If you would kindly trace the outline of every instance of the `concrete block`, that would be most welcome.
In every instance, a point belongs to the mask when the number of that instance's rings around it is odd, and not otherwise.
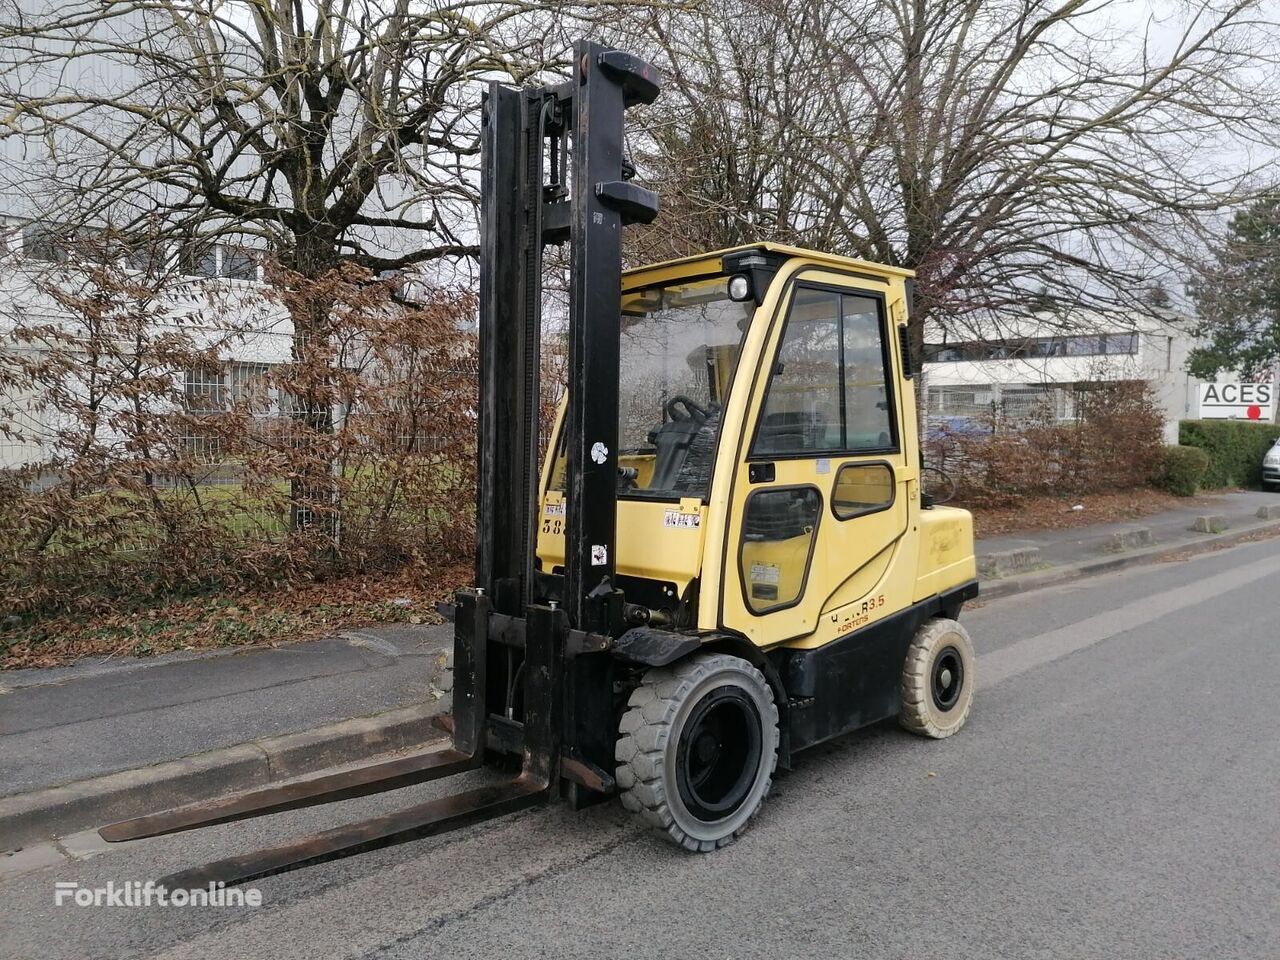
[[[96,829],[91,829],[67,836],[58,841],[58,845],[70,858],[79,860],[90,858],[111,849],[113,844],[103,839]]]
[[[1137,527],[1132,529],[1118,532],[1113,534],[1104,541],[1102,547],[1103,551],[1109,553],[1117,553],[1149,546],[1153,542],[1150,529],[1146,527]]]
[[[1257,512],[1257,517],[1261,519],[1268,520],[1280,519],[1280,503],[1261,506]]]
[[[45,839],[136,816],[159,809],[178,806],[236,790],[260,785],[271,779],[267,756],[256,745],[244,744],[168,762],[0,799],[0,850],[15,848],[31,841]]]
[[[977,556],[977,564],[979,575],[984,578],[1002,577],[1031,570],[1039,566],[1041,562],[1040,550],[1036,547],[1027,547]]]
[[[342,721],[322,727],[254,742],[268,758],[272,779],[295,777],[384,753],[420,748],[434,741],[441,740],[443,735],[434,722],[433,716],[444,708],[440,703],[398,709],[374,716]]]
[[[1197,517],[1192,525],[1191,529],[1196,532],[1213,534],[1220,533],[1226,530],[1228,526],[1224,515],[1207,515]]]

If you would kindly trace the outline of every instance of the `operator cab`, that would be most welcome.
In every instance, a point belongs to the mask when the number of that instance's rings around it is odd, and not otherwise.
[[[909,497],[917,497],[914,421],[909,383],[898,389],[895,324],[906,322],[906,270],[763,243],[630,271],[622,278],[615,578],[637,623],[779,635],[767,614],[796,606],[783,638],[811,632],[820,614],[841,607],[888,566],[888,552],[907,527]],[[555,430],[555,456],[544,475],[537,550],[535,595],[557,600],[564,560],[566,458],[562,409]],[[699,612],[698,580],[719,552],[738,572],[741,588]],[[813,561],[828,548],[865,556],[865,562],[832,581]],[[708,537],[730,540],[721,552]]]

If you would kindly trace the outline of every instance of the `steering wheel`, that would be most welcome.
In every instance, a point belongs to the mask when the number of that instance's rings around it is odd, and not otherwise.
[[[705,423],[710,416],[709,411],[687,396],[683,395],[675,395],[669,399],[665,406],[668,416],[674,421],[681,421],[691,419],[699,423]],[[684,413],[678,412],[680,406],[684,408]]]

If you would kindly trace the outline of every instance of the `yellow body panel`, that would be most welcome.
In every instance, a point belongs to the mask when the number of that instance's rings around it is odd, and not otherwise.
[[[973,523],[971,514],[965,510],[947,507],[936,507],[920,513],[918,562],[914,600],[921,600],[960,584],[974,580],[977,575],[973,544]]]
[[[681,596],[698,573],[703,550],[703,524],[706,508],[699,500],[686,499],[678,503],[623,501],[618,504],[616,569],[620,574],[675,583],[677,597]],[[537,556],[544,570],[549,571],[564,565],[564,530],[565,508],[564,495],[558,491],[546,491],[542,502],[537,542]]]
[[[898,326],[907,322],[907,271],[773,244],[762,246],[788,256],[744,331],[731,388],[725,366],[714,368],[724,402],[711,482],[705,501],[656,502],[619,497],[616,566],[620,574],[673,583],[681,596],[695,579],[700,580],[695,624],[701,630],[735,632],[761,647],[816,648],[931,596],[976,579],[971,518],[966,511],[949,508],[920,509],[915,384],[903,377]],[[770,460],[776,476],[766,482],[752,482],[750,452],[766,399],[796,281],[812,288],[863,295],[856,303],[876,302],[889,370],[884,386],[890,393],[896,444],[876,452],[784,455]],[[747,536],[748,502],[754,493],[773,491],[803,500],[816,490],[822,508],[776,536]],[[624,293],[718,273],[725,250],[626,272]],[[563,564],[563,494],[546,488],[555,469],[547,463],[538,546],[541,568],[549,571]],[[654,473],[653,457],[623,456],[621,466],[637,469],[642,487]],[[843,397],[864,397],[881,385],[846,374]],[[770,409],[789,410],[786,389],[780,387]],[[846,436],[852,435],[857,413],[846,413],[841,400]]]

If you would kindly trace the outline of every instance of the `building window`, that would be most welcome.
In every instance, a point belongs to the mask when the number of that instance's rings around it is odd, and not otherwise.
[[[289,413],[289,397],[272,384],[269,375],[272,368],[268,363],[230,362],[224,365],[188,367],[182,372],[183,404],[186,413],[193,416],[186,435],[181,439],[190,455],[205,461],[216,460],[223,452],[223,439],[217,423],[217,416],[231,412],[235,408],[248,416],[250,429],[258,434],[280,429],[283,417]]]
[[[124,265],[129,269],[150,277],[157,277],[163,274],[167,266],[168,252],[165,245],[157,243],[145,243],[129,247],[124,253]]]
[[[230,404],[244,406],[250,414],[256,417],[269,417],[281,414],[288,405],[286,397],[282,397],[278,387],[273,384],[269,376],[272,366],[264,363],[234,362],[227,365],[226,376],[228,387],[228,399]]]
[[[48,226],[40,225],[33,225],[24,228],[22,246],[24,256],[28,259],[46,262],[61,262],[65,260],[67,251],[64,245],[59,243],[56,231]]]
[[[993,408],[989,392],[980,393],[972,388],[942,386],[929,389],[929,411],[931,417],[946,417],[968,419],[993,415]]]
[[[248,248],[227,244],[196,241],[189,241],[183,246],[180,256],[180,270],[184,275],[199,277],[223,277],[245,280],[254,280],[258,278],[256,252]]]
[[[925,362],[972,362],[992,360],[1059,357],[1083,357],[1113,355],[1132,355],[1137,353],[1137,333],[1111,333],[1085,336],[1063,336],[964,342],[953,344],[932,344],[925,347]]]
[[[90,245],[96,235],[92,230],[53,224],[31,224],[23,229],[23,254],[27,259],[53,263],[63,263],[69,261],[75,253],[81,252]]]
[[[189,413],[206,414],[224,412],[227,406],[227,389],[225,375],[219,367],[191,367],[183,371],[183,391],[185,407]]]
[[[226,409],[227,394],[225,377],[221,368],[210,366],[189,367],[183,371],[183,400],[186,413],[201,418],[223,413]],[[187,425],[187,431],[179,440],[188,455],[200,461],[211,462],[218,459],[222,452],[222,439],[216,428],[200,419],[194,419]]]
[[[217,253],[215,244],[188,242],[182,246],[179,258],[179,269],[185,276],[212,277],[217,276]]]
[[[235,279],[248,280],[257,280],[257,262],[255,254],[247,248],[228,245],[220,245],[222,259],[220,275]]]
[[[1104,337],[1106,355],[1133,355],[1137,353],[1137,333],[1122,333],[1120,334],[1109,334]]]

